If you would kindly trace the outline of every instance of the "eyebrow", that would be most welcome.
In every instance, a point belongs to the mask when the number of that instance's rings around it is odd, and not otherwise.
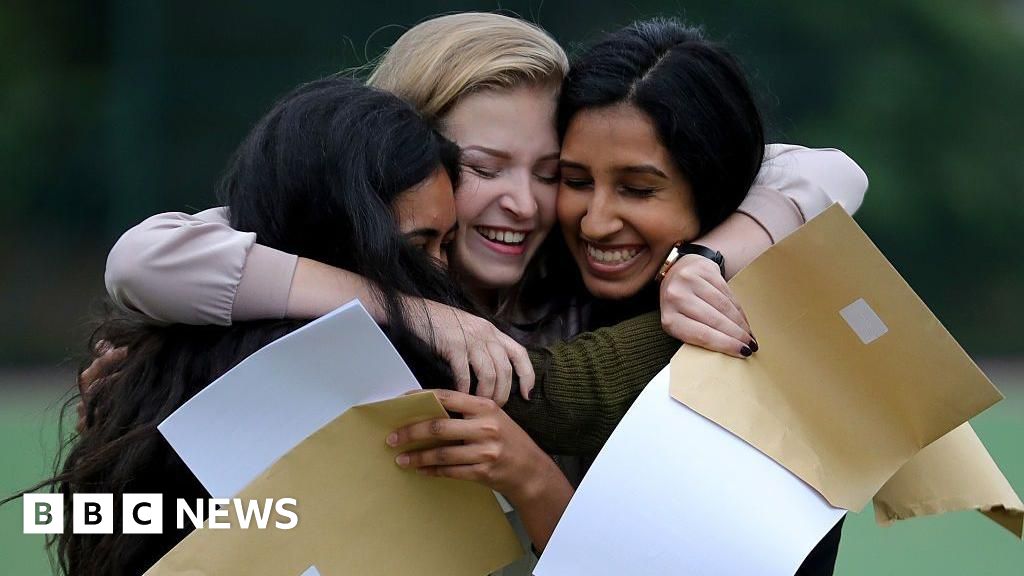
[[[406,238],[421,237],[427,239],[431,239],[436,238],[442,235],[440,231],[434,228],[420,228],[412,231],[408,232],[403,235]],[[449,229],[444,235],[445,237],[455,231],[459,228],[458,223],[457,223]]]
[[[470,151],[479,151],[492,156],[505,159],[510,159],[512,155],[508,152],[477,145],[463,147],[463,152]]]
[[[620,172],[638,174],[648,174],[668,179],[666,174],[655,166],[647,164],[635,165],[619,167],[615,169]],[[581,163],[569,160],[561,160],[559,163],[560,167],[567,168],[578,169],[588,171],[590,170],[589,166]]]
[[[511,154],[508,152],[478,145],[473,145],[462,148],[462,152],[471,151],[478,151],[496,157],[504,159],[511,159]],[[553,151],[537,159],[537,162],[551,160],[559,158],[559,151]]]
[[[618,169],[622,172],[631,173],[648,174],[667,179],[668,177],[664,172],[652,165],[646,164],[642,165],[626,166]]]

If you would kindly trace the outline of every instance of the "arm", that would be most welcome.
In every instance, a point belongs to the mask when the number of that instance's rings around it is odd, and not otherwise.
[[[818,150],[789,145],[774,144],[766,147],[764,162],[752,188],[736,212],[714,229],[694,242],[721,252],[725,257],[725,277],[730,278],[778,241],[836,201],[852,214],[860,206],[868,184],[866,175],[849,157],[837,150]],[[723,282],[717,266],[698,256],[685,256],[677,261],[661,283],[662,328],[682,341],[738,357],[746,357],[757,351],[758,345],[740,305]]]
[[[157,322],[226,325],[239,321],[288,317],[302,319],[318,317],[355,298],[359,298],[378,322],[383,321],[383,314],[363,278],[359,275],[256,243],[255,233],[236,231],[229,226],[226,208],[215,208],[195,214],[166,213],[153,216],[123,234],[108,256],[105,280],[109,296],[122,308],[139,313]]]
[[[812,149],[786,144],[766,145],[764,161],[752,187],[735,213],[719,226],[695,242],[722,252],[726,259],[726,277],[730,278],[768,248],[834,203],[839,202],[849,214],[854,214],[861,204],[868,186],[867,176],[859,166],[845,154],[836,149]]]
[[[121,236],[108,255],[105,279],[108,292],[116,304],[125,309],[137,312],[157,322],[227,325],[233,320],[260,318],[280,318],[285,316],[291,282],[297,261],[296,257],[255,243],[255,234],[236,231],[228,226],[226,208],[216,208],[193,215],[178,213],[159,214],[147,219]]]
[[[216,208],[196,214],[170,213],[155,215],[123,234],[109,254],[105,279],[110,296],[120,307],[140,313],[156,322],[227,325],[234,321],[284,317],[302,319],[320,317],[357,297],[377,323],[386,324],[387,315],[362,275],[286,253],[256,243],[255,234],[236,231],[229,226],[226,208]],[[520,376],[520,393],[527,394],[533,383],[533,373],[525,349],[486,320],[435,302],[409,297],[407,301],[411,322],[421,339],[432,343],[451,366],[460,390],[469,390],[472,370],[478,377],[478,394],[486,395],[503,404],[509,396],[512,370]]]
[[[661,328],[658,313],[651,312],[610,327],[582,334],[574,339],[530,354],[536,374],[536,385],[528,402],[513,396],[505,407],[506,411],[547,453],[593,455],[598,452],[638,395],[660,370],[664,368],[680,346],[680,342],[667,335]]]
[[[762,166],[748,195],[737,210],[758,222],[769,235],[773,244],[833,204],[838,201],[848,213],[854,214],[862,203],[868,187],[868,179],[863,170],[847,155],[837,149],[813,149],[787,144],[766,145]]]

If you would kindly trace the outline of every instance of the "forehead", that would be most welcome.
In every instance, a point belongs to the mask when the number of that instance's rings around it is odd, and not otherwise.
[[[569,125],[562,146],[562,156],[564,160],[580,162],[592,168],[616,168],[653,163],[667,172],[675,166],[670,153],[660,141],[653,123],[642,111],[629,104],[619,104],[614,106],[580,111],[574,116]]]
[[[525,86],[508,90],[491,89],[473,93],[463,97],[444,118],[445,133],[461,146],[478,145],[497,149],[516,154],[545,154],[557,151],[558,145],[555,127],[556,94],[553,88]]]
[[[397,218],[400,229],[404,233],[420,229],[432,229],[444,234],[455,225],[456,216],[453,190],[451,181],[447,173],[443,168],[439,168],[432,176],[415,187],[403,192],[394,202],[393,208]]]

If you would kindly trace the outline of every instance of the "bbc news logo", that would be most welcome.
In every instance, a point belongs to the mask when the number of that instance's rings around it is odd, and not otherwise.
[[[297,501],[292,498],[253,500],[212,498],[207,500],[198,499],[191,503],[184,499],[177,499],[175,509],[176,526],[180,531],[187,523],[198,529],[228,529],[232,527],[232,512],[238,529],[274,529],[289,530],[298,525]],[[71,514],[73,534],[112,534],[114,530],[114,494],[73,494]],[[65,524],[64,496],[60,494],[40,493],[23,494],[23,533],[28,534],[60,534],[64,532]],[[149,493],[145,494],[123,494],[121,504],[121,532],[125,534],[159,534],[163,532],[163,495]],[[209,511],[208,519],[204,514],[204,509]],[[204,518],[209,521],[204,526]]]

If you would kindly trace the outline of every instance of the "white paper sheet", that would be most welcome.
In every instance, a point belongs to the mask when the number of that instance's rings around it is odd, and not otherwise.
[[[831,507],[817,492],[758,450],[669,397],[669,368],[665,367],[639,397],[609,439],[589,471],[557,527],[534,572],[538,576],[570,576],[695,574],[700,576],[754,574],[769,576],[793,574],[806,556],[846,512]]]
[[[390,342],[358,301],[353,301],[325,316],[267,345],[208,386],[157,427],[213,497],[232,497],[265,469],[307,437],[354,405],[387,399],[421,387]]]

